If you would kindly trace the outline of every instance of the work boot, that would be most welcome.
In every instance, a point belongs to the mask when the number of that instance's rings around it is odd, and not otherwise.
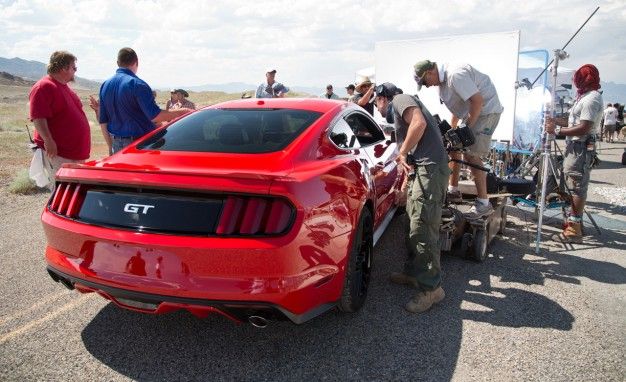
[[[418,287],[418,284],[416,279],[402,272],[394,272],[390,274],[389,280],[393,283],[401,285],[409,285],[414,287]]]
[[[574,243],[581,244],[582,242],[582,236],[581,223],[577,222],[573,222],[569,221],[567,227],[563,231],[561,235],[564,242]]]
[[[455,204],[462,203],[463,199],[460,190],[455,190],[453,191],[447,191],[447,196],[446,194],[447,202],[449,203],[453,203]]]
[[[492,214],[494,210],[491,203],[484,205],[476,200],[474,204],[469,211],[464,214],[466,218],[470,220],[474,220],[486,217]]]
[[[432,291],[423,291],[416,294],[405,306],[406,310],[412,313],[421,313],[426,311],[430,309],[432,305],[441,301],[445,298],[445,293],[441,286]]]
[[[564,243],[569,243],[582,244],[582,227],[581,223],[568,221],[564,224],[564,228],[561,233],[552,235],[552,240],[556,241],[560,241]]]

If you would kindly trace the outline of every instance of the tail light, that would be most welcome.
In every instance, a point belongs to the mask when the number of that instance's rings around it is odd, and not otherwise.
[[[66,217],[73,218],[77,216],[84,199],[86,192],[86,186],[76,183],[61,182],[57,184],[57,186],[48,207],[50,211]]]
[[[269,199],[254,197],[249,197],[229,196],[225,201],[216,231],[216,235],[231,235],[235,234],[248,235],[271,234],[278,234],[286,232],[292,222],[294,213],[294,209],[286,200],[278,198],[274,199]]]

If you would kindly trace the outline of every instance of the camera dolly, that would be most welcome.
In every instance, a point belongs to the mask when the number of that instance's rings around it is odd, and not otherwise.
[[[488,196],[494,210],[489,216],[477,219],[468,219],[464,213],[468,211],[472,204],[469,200],[456,204],[445,203],[442,212],[442,219],[440,229],[440,248],[443,253],[455,255],[472,259],[478,262],[482,262],[486,259],[488,246],[494,238],[499,234],[503,234],[506,226],[507,218],[507,213],[506,206],[508,197],[512,194],[493,194]]]

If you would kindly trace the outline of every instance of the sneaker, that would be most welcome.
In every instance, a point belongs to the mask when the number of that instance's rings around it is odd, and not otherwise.
[[[446,199],[447,197],[447,202],[452,203],[456,203],[454,204],[460,203],[463,201],[462,194],[459,189],[454,191],[448,191],[447,194]]]
[[[412,313],[421,313],[426,311],[430,309],[432,305],[437,303],[441,301],[445,298],[445,294],[444,290],[440,286],[438,288],[432,291],[418,292],[405,306],[406,310]]]
[[[474,220],[489,216],[491,214],[495,211],[494,210],[490,202],[486,206],[476,200],[474,204],[469,211],[464,214],[466,218],[470,220]]]
[[[400,272],[394,272],[390,274],[389,280],[393,283],[401,285],[409,285],[414,287],[418,287],[418,284],[416,279],[404,273]]]

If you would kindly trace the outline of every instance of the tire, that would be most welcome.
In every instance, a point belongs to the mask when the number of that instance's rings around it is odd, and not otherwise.
[[[356,312],[362,307],[366,299],[371,276],[372,263],[373,257],[373,223],[371,213],[367,207],[364,207],[359,222],[353,241],[347,264],[343,290],[338,305],[339,310],[345,312]]]
[[[468,232],[465,232],[462,236],[461,244],[460,245],[459,249],[460,253],[463,257],[467,257],[468,255],[472,240],[472,234]]]
[[[484,230],[477,230],[474,236],[471,251],[472,257],[475,261],[479,262],[483,262],[486,258],[487,252],[487,233],[489,230],[489,226]]]

